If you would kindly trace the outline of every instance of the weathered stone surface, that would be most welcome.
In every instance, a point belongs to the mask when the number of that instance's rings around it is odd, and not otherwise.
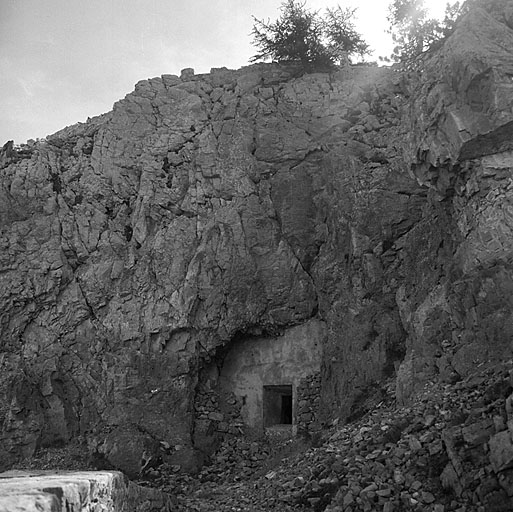
[[[289,75],[278,67],[264,67],[238,72],[224,71],[200,78],[184,74],[184,81],[166,78],[143,81],[106,116],[63,130],[33,148],[28,158],[20,159],[5,150],[1,197],[2,241],[2,389],[4,394],[2,460],[7,463],[19,454],[28,454],[38,446],[61,442],[80,433],[97,432],[94,448],[134,476],[143,465],[141,445],[157,445],[163,440],[174,448],[165,456],[182,464],[194,465],[191,448],[192,405],[199,358],[252,326],[267,331],[305,320],[314,314],[317,301],[312,281],[282,234],[270,196],[269,176],[277,171],[254,156],[254,139],[274,137],[265,127],[259,111],[271,108],[270,123],[286,123],[268,92],[278,93],[280,82]],[[294,137],[290,136],[284,155],[271,138],[260,151],[281,162],[295,149]],[[134,453],[117,456],[121,428],[124,446]],[[259,89],[265,85],[265,100],[259,101]],[[242,90],[236,80],[250,78]],[[301,161],[308,148],[293,156]]]
[[[493,467],[496,472],[502,471],[513,467],[513,445],[510,431],[503,431],[494,435],[489,441],[490,447],[490,460]]]
[[[141,487],[127,480],[120,472],[67,472],[55,473],[40,471],[34,472],[10,471],[0,474],[0,512],[29,512],[33,511],[46,512],[81,512],[101,510],[107,512],[119,512],[123,511],[144,512],[170,511],[174,509],[171,498],[164,493],[155,489]]]
[[[376,379],[399,353],[403,333],[395,307],[380,304],[382,263],[371,250],[381,246],[382,232],[401,232],[416,220],[423,200],[414,181],[393,171],[382,151],[375,149],[370,139],[385,140],[388,129],[394,131],[400,101],[393,98],[400,87],[392,71],[361,67],[330,76],[322,74],[293,79],[295,69],[263,64],[238,71],[215,70],[209,75],[184,75],[181,80],[167,76],[137,83],[135,91],[116,104],[112,113],[64,130],[31,147],[30,158],[18,159],[6,150],[2,175],[2,285],[3,392],[8,406],[4,409],[3,460],[8,461],[37,448],[90,432],[92,450],[135,477],[150,455],[191,468],[195,465],[191,440],[194,394],[200,362],[233,339],[260,333],[272,335],[317,315],[335,319],[348,312],[347,340],[337,340],[335,332],[347,326],[333,326],[333,349],[350,357],[355,343],[372,345],[362,373],[351,374],[352,361],[347,361],[351,385],[362,386]],[[369,105],[390,112],[367,133],[348,130],[348,118],[352,124],[369,116]],[[357,299],[375,289],[379,298],[348,311],[354,293],[347,286],[356,267],[362,275],[355,280]],[[365,331],[355,340],[353,335],[362,325]],[[172,447],[161,454],[161,441]],[[370,215],[369,204],[381,210]],[[344,398],[349,406],[354,392]]]
[[[221,68],[200,76],[191,71],[142,81],[109,113],[20,148],[7,143],[0,154],[0,424],[0,464],[7,465],[39,448],[86,435],[94,452],[135,477],[154,459],[192,470],[200,460],[193,442],[204,443],[211,425],[230,431],[235,420],[195,411],[199,372],[214,356],[221,363],[224,349],[254,336],[274,337],[315,318],[327,326],[322,355],[318,422],[359,416],[357,402],[380,401],[374,392],[380,380],[397,372],[397,395],[403,403],[426,381],[437,377],[454,384],[483,362],[511,356],[513,294],[511,190],[513,35],[510,4],[501,0],[481,0],[437,51],[426,54],[419,73],[359,66],[332,73],[300,76],[294,66],[258,65],[232,71]]]
[[[405,240],[403,252],[408,268],[397,297],[403,323],[408,334],[407,349],[409,354],[398,383],[401,398],[406,398],[416,384],[438,374],[448,383],[464,376],[480,362],[508,358],[511,354],[511,289],[513,282],[513,269],[511,265],[511,221],[508,210],[510,202],[512,121],[513,59],[511,52],[504,50],[513,44],[513,34],[507,2],[499,0],[484,0],[477,3],[439,50],[425,58],[421,74],[410,83],[412,96],[410,142],[407,158],[418,181],[429,188],[430,210]]]

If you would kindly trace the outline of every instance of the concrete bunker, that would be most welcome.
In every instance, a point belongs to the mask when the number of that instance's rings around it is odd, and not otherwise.
[[[264,429],[275,425],[290,426],[295,433],[299,430],[311,430],[317,420],[316,409],[318,405],[319,375],[321,360],[321,351],[325,334],[324,322],[314,319],[302,325],[288,329],[279,337],[254,337],[240,339],[230,347],[224,358],[219,375],[218,388],[221,396],[234,395],[241,405],[240,410],[240,417],[245,426],[256,433],[262,433]]]

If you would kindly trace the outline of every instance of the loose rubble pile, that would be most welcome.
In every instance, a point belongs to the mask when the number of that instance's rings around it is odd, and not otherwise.
[[[153,483],[178,497],[180,511],[226,511],[307,510],[333,512],[393,512],[405,510],[440,512],[497,512],[513,510],[513,362],[509,361],[498,367],[481,367],[470,377],[454,384],[429,383],[409,407],[397,407],[393,398],[393,382],[382,388],[384,400],[357,421],[344,426],[332,425],[317,438],[275,439],[269,438],[257,441],[234,438],[225,441],[209,465],[194,477],[180,474],[178,467],[170,472],[163,468],[156,468]]]
[[[333,424],[317,435],[292,437],[271,430],[263,440],[232,436],[225,439],[209,463],[195,476],[185,474],[178,465],[164,465],[146,469],[139,483],[165,491],[177,499],[177,511],[244,511],[251,512],[304,510],[334,512],[394,512],[401,511],[456,512],[505,512],[513,509],[513,360],[498,366],[481,366],[465,380],[451,384],[434,382],[427,385],[409,407],[396,406],[393,380],[381,388],[382,402],[376,403],[359,419],[347,425]],[[47,469],[78,468],[77,464],[86,464],[78,450],[55,449],[46,451],[16,467]]]

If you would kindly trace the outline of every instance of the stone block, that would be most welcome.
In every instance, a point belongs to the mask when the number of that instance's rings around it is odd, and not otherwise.
[[[490,437],[495,431],[495,424],[493,418],[488,418],[482,421],[463,427],[462,430],[462,435],[465,442],[471,446],[475,446],[480,445],[488,441]]]
[[[451,489],[458,496],[460,496],[463,489],[457,473],[456,472],[452,464],[448,463],[441,474],[440,478],[442,485],[446,489]]]
[[[101,510],[105,512],[137,512],[141,510],[148,512],[170,512],[175,508],[170,496],[158,490],[137,485],[127,479],[122,473],[109,471],[60,472],[36,471],[10,471],[0,474],[0,512],[81,512],[91,510]]]
[[[218,412],[210,412],[209,415],[209,419],[211,420],[220,422],[223,421],[224,417],[224,416],[222,413]]]
[[[495,472],[499,472],[513,467],[513,444],[509,431],[503,431],[494,435],[489,441],[490,455],[490,461]]]

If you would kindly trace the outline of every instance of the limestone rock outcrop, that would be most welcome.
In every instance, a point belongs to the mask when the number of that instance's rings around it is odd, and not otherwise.
[[[197,462],[192,435],[195,421],[194,400],[200,369],[234,343],[243,343],[246,336],[276,336],[315,317],[327,326],[322,349],[320,421],[355,415],[354,402],[369,395],[382,378],[398,372],[398,396],[405,401],[418,384],[435,377],[456,381],[481,360],[506,357],[511,351],[513,281],[510,202],[512,151],[513,28],[507,2],[484,0],[468,14],[439,50],[427,56],[418,73],[360,65],[330,74],[302,75],[296,67],[272,64],[255,65],[236,71],[213,69],[209,75],[166,75],[141,82],[108,113],[21,148],[6,143],[0,157],[0,404],[0,459],[5,465],[42,447],[85,435],[97,456],[134,477],[157,457],[192,470]]]
[[[412,82],[409,155],[413,174],[429,191],[431,212],[408,237],[404,254],[410,268],[398,291],[397,300],[405,328],[409,333],[407,345],[408,356],[399,373],[399,396],[409,396],[415,383],[440,374],[450,381],[465,375],[477,364],[490,360],[500,360],[511,357],[512,306],[510,290],[513,282],[511,231],[511,182],[513,131],[513,55],[507,50],[513,43],[512,3],[497,0],[480,2],[462,20],[458,28],[438,52],[426,60],[419,78]]]

